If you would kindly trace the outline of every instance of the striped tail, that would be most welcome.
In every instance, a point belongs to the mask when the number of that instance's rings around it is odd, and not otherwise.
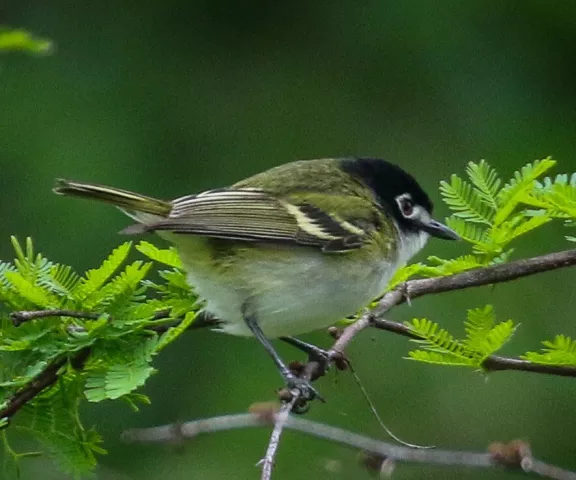
[[[165,201],[142,195],[132,192],[102,185],[76,182],[61,179],[57,179],[53,190],[56,194],[94,199],[117,206],[130,216],[140,222],[147,222],[152,218],[145,214],[151,215],[155,217],[167,217],[170,213],[172,206],[170,202]]]

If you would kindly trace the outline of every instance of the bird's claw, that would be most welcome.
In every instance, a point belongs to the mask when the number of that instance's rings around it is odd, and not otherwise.
[[[325,400],[319,393],[311,384],[308,380],[298,377],[294,375],[290,374],[286,379],[286,384],[290,391],[294,390],[298,390],[300,394],[299,396],[304,402],[308,402],[315,399],[319,399],[320,401],[325,402]]]

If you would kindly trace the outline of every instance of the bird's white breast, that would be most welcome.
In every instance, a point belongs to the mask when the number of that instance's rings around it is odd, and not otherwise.
[[[176,242],[187,270],[188,280],[200,297],[206,301],[206,310],[224,322],[220,329],[226,333],[243,336],[251,335],[242,315],[244,305],[249,302],[266,337],[292,336],[328,327],[343,318],[357,312],[384,291],[388,281],[395,271],[423,246],[427,237],[417,236],[398,242],[398,250],[392,259],[375,261],[348,254],[326,254],[314,248],[274,245],[261,245],[257,248],[270,250],[251,255],[251,245],[247,245],[247,257],[241,262],[234,261],[228,266],[214,268],[213,263],[203,249],[201,239],[188,236],[185,240]]]

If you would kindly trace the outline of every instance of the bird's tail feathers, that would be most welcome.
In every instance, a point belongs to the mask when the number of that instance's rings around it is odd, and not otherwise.
[[[125,190],[102,185],[70,181],[62,179],[58,179],[53,190],[56,194],[92,199],[117,206],[134,219],[140,222],[146,223],[151,220],[166,217],[170,214],[172,207],[171,203]]]

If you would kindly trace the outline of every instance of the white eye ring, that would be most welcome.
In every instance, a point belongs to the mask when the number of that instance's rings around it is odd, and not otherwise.
[[[400,211],[405,218],[410,218],[414,216],[415,212],[415,205],[410,195],[405,194],[400,196],[396,198],[397,203]]]

